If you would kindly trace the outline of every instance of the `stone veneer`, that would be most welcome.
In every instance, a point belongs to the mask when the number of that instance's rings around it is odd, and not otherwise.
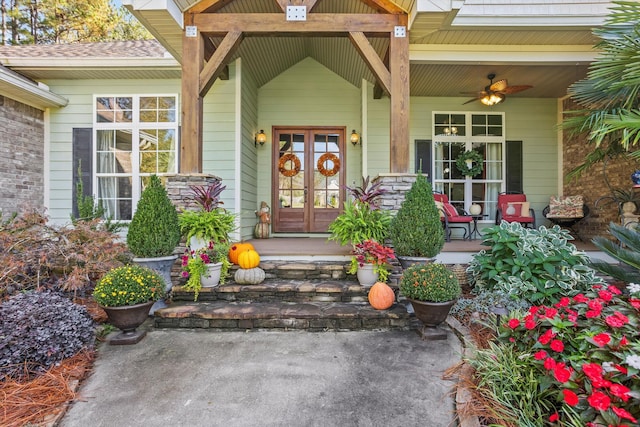
[[[379,197],[378,206],[382,209],[397,211],[400,207],[405,198],[406,191],[407,193],[416,180],[417,174],[386,173],[381,173],[372,182],[382,182],[381,188],[385,193]]]

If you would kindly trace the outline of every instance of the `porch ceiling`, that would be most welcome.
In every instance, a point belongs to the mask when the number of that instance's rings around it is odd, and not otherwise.
[[[564,96],[569,85],[585,76],[593,53],[586,53],[596,42],[589,27],[581,26],[518,27],[512,26],[487,27],[457,26],[452,24],[459,9],[415,13],[411,14],[410,35],[411,48],[422,46],[438,46],[440,50],[464,50],[474,53],[474,60],[464,60],[460,56],[445,60],[428,61],[411,59],[411,96],[463,96],[460,92],[479,91],[487,85],[486,74],[495,73],[498,79],[507,78],[511,85],[532,85],[533,89],[514,95],[521,98],[558,97]],[[231,60],[242,57],[244,67],[250,69],[260,87],[306,57],[311,57],[354,85],[359,87],[363,78],[374,84],[374,76],[347,37],[264,37],[247,35]],[[135,3],[132,8],[135,15],[152,30],[161,43],[180,61],[182,52],[182,29],[168,9],[164,14],[155,10],[135,9]],[[243,0],[218,3],[224,5],[216,13],[282,13],[275,0]],[[378,13],[374,9],[360,0],[319,0],[311,13]],[[509,61],[509,56],[500,52],[506,43],[516,52],[519,46],[531,48],[533,46],[556,52],[574,51],[577,46],[583,54],[555,60],[547,55],[532,51],[528,60]],[[384,58],[389,42],[384,38],[368,37],[379,57]],[[408,11],[415,10],[416,0],[394,0],[395,5]],[[200,1],[196,0],[173,0],[181,13]],[[216,47],[222,38],[211,38]],[[443,2],[429,2],[435,5]],[[130,5],[137,0],[129,0]]]

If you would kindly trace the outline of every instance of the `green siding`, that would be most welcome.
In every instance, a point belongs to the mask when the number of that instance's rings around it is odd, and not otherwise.
[[[361,94],[360,90],[311,58],[306,58],[284,72],[258,90],[258,128],[263,129],[268,136],[268,141],[264,147],[258,148],[258,178],[257,199],[267,201],[271,205],[271,181],[273,168],[271,157],[271,126],[345,126],[347,130],[347,138],[353,128],[361,132]],[[345,154],[347,163],[346,183],[360,182],[361,172],[360,165],[361,147],[346,142],[347,150]]]

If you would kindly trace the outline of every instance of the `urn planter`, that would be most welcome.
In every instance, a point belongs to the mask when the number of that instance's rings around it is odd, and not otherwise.
[[[379,275],[375,270],[375,264],[365,264],[358,267],[356,274],[359,283],[363,286],[371,286],[378,281]]]
[[[431,258],[423,257],[396,256],[401,265],[403,270],[415,264],[420,265],[425,265],[434,262],[436,258],[434,257]]]
[[[149,315],[149,311],[155,302],[153,301],[143,303],[129,306],[112,307],[100,306],[106,313],[111,324],[121,330],[119,334],[109,340],[109,344],[114,345],[128,345],[137,343],[146,336],[146,331],[138,331],[137,328],[142,325]]]
[[[170,256],[151,258],[133,258],[133,262],[138,265],[149,268],[157,272],[163,279],[165,283],[165,293],[168,295],[172,288],[171,274],[171,270],[177,258],[177,255],[170,255]],[[153,304],[149,312],[151,315],[158,309],[167,307],[166,303],[162,299]]]
[[[412,305],[416,318],[421,321],[424,326],[424,328],[420,331],[423,338],[429,340],[437,340],[446,339],[447,335],[445,331],[441,330],[438,326],[445,321],[452,307],[456,302],[456,300],[440,302],[421,301],[407,298]]]

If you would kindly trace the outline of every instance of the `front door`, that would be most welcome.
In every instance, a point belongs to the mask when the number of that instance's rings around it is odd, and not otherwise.
[[[344,127],[312,127],[294,128],[274,127],[273,132],[273,198],[272,227],[274,232],[296,233],[307,232],[327,232],[329,224],[335,219],[341,210],[345,183]]]

